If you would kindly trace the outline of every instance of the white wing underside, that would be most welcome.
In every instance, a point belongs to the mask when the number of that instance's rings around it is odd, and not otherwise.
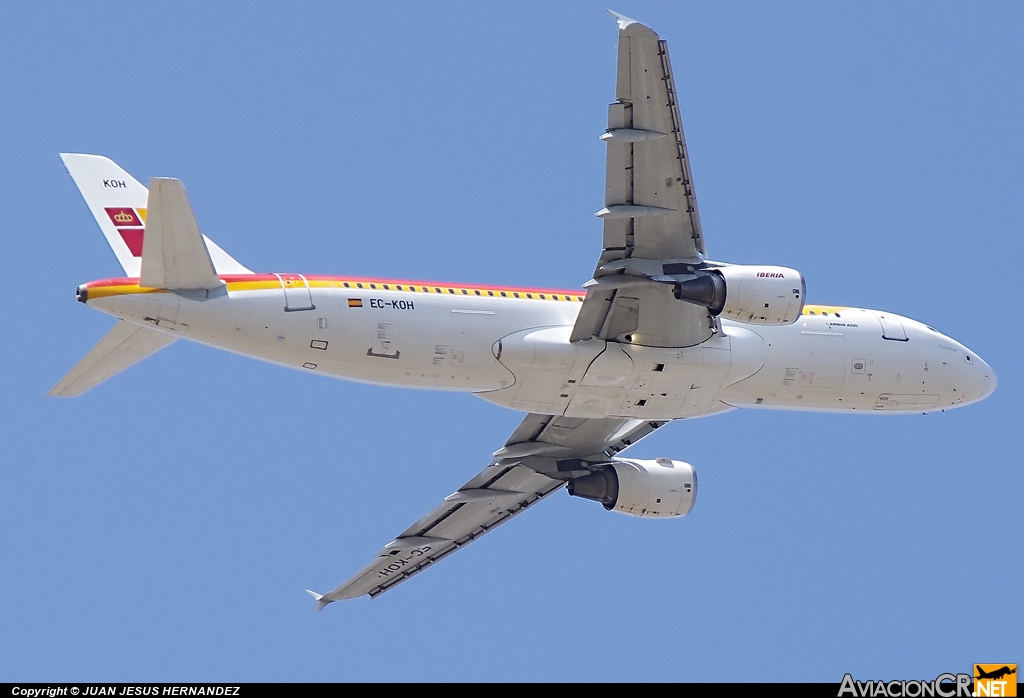
[[[701,262],[706,250],[667,46],[649,27],[612,12],[619,25],[619,39],[615,102],[609,106],[608,129],[602,138],[607,144],[605,207],[596,214],[604,220],[604,248],[571,337],[572,341],[594,338],[652,346],[690,347],[709,338],[718,325],[701,306],[675,301],[670,284],[650,282],[642,277],[663,275]]]
[[[665,422],[619,419],[577,419],[545,415],[529,414],[489,465],[383,548],[372,562],[343,584],[323,595],[310,591],[320,609],[332,602],[366,595],[377,596],[473,541],[563,486],[569,477],[587,472],[580,463],[580,459],[594,461],[606,460],[660,427]]]

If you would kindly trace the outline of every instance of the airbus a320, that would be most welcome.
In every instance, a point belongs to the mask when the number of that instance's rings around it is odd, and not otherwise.
[[[640,460],[623,457],[624,450],[673,420],[705,417],[741,407],[883,414],[947,410],[982,400],[996,388],[996,374],[973,350],[921,323],[893,313],[854,307],[806,304],[804,276],[793,268],[711,262],[707,254],[666,43],[645,25],[616,14],[619,34],[615,100],[608,108],[606,187],[602,209],[603,243],[593,276],[580,291],[251,271],[202,234],[180,180],[154,177],[147,188],[105,156],[63,153],[62,159],[126,274],[78,286],[77,300],[119,319],[109,332],[49,393],[75,397],[181,337],[303,371],[372,383],[470,392],[494,403],[529,414],[480,472],[386,544],[366,567],[328,593],[311,592],[319,609],[334,601],[384,593],[560,489],[633,517],[672,518],[686,515],[694,505],[698,483],[694,466],[677,459]]]

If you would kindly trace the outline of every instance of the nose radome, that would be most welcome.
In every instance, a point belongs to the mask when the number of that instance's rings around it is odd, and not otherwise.
[[[993,393],[997,386],[998,382],[996,374],[988,363],[976,356],[976,360],[981,364],[982,373],[981,373],[983,381],[981,391],[978,399],[981,400],[986,398]]]
[[[973,390],[974,396],[970,402],[976,402],[984,399],[993,393],[997,386],[998,381],[995,373],[991,366],[978,355],[965,347],[964,358],[966,363],[964,377],[968,379]]]

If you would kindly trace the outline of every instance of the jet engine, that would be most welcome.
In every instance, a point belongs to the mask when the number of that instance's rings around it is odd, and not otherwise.
[[[570,495],[598,501],[607,509],[639,517],[667,518],[686,515],[692,508],[696,495],[697,482],[695,470],[690,464],[680,461],[661,458],[654,460],[637,460],[615,459],[590,474],[569,480],[568,491]]]
[[[801,274],[793,269],[771,266],[735,265],[724,265],[707,269],[695,278],[679,282],[674,287],[673,292],[677,299],[706,307],[714,317],[719,315],[744,323],[775,326],[793,324],[800,316],[804,307],[805,281]]]

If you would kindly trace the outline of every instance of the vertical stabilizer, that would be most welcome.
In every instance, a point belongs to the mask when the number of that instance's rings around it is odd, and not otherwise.
[[[140,277],[141,262],[147,219],[148,189],[110,159],[99,155],[62,153],[61,157],[118,260],[128,277]],[[242,265],[207,237],[202,235],[216,274],[252,274],[251,270]]]
[[[139,277],[148,192],[144,186],[111,160],[103,156],[83,154],[61,154],[62,159],[119,262],[128,277]]]

